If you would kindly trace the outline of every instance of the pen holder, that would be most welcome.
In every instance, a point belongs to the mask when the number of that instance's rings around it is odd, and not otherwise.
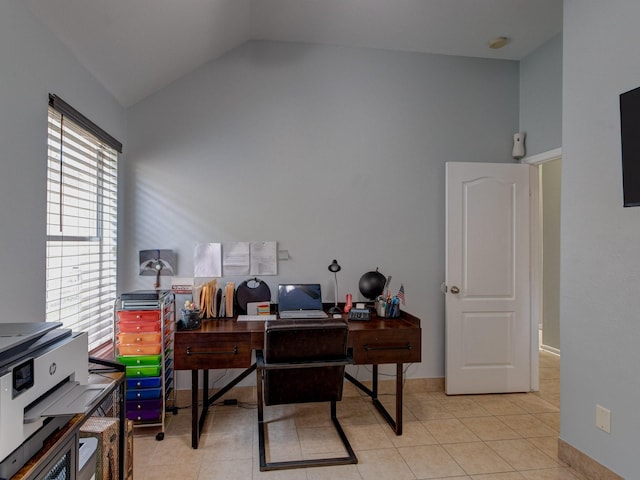
[[[181,310],[182,318],[177,323],[177,330],[190,330],[199,328],[201,326],[200,311],[198,310],[185,310]]]
[[[383,318],[398,318],[400,315],[400,311],[399,304],[382,300],[376,300],[375,305],[377,316]]]

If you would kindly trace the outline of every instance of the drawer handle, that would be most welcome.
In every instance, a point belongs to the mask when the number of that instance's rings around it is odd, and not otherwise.
[[[238,347],[234,345],[233,351],[222,351],[218,352],[202,351],[191,351],[191,347],[186,347],[186,352],[187,356],[194,355],[225,355],[232,354],[237,355],[238,353]]]
[[[381,350],[381,351],[388,350],[411,350],[412,348],[411,344],[408,342],[405,346],[385,347],[371,347],[367,344],[364,345],[364,350],[368,352],[368,351]]]

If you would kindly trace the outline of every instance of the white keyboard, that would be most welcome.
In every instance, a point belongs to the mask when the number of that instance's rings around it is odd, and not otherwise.
[[[237,321],[259,321],[274,320],[277,318],[275,314],[270,314],[268,315],[238,315]]]
[[[280,318],[293,319],[307,319],[328,318],[328,315],[324,311],[320,310],[301,310],[297,311],[284,311],[279,313]]]

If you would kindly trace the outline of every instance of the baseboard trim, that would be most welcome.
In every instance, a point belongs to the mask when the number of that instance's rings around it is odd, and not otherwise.
[[[559,356],[560,356],[560,350],[554,347],[542,344],[541,346],[540,344],[540,350]]]
[[[587,478],[591,480],[624,480],[624,478],[616,474],[590,457],[585,454],[568,443],[559,438],[558,441],[558,458],[563,462],[567,464],[572,468],[582,474]]]

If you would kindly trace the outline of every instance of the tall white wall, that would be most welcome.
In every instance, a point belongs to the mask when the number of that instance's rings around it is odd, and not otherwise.
[[[535,155],[562,147],[562,67],[563,49],[562,34],[558,34],[531,53],[520,62],[520,91],[519,130],[526,133],[525,147],[527,156]],[[543,209],[543,269],[542,304],[543,344],[559,350],[559,322],[560,236],[560,187],[561,161],[556,161],[551,165],[540,166]]]
[[[640,382],[638,376],[640,361],[640,263],[638,249],[640,234],[640,208],[623,208],[619,106],[619,94],[640,85],[640,64],[638,57],[640,2],[633,0],[600,1],[594,0],[564,0],[562,213],[561,228],[561,392],[561,438],[626,479],[639,478],[638,447],[640,443]],[[596,403],[612,410],[611,434],[600,431],[595,426]]]
[[[558,34],[526,57],[520,63],[520,100],[519,119],[520,131],[526,133],[525,145],[527,155],[534,155],[558,148],[562,146],[562,61],[563,55],[562,34]]]
[[[561,205],[561,183],[562,161],[558,159],[539,166],[540,170],[540,182],[542,193],[542,255],[543,259],[542,270],[542,321],[543,325],[542,340],[543,345],[559,350],[560,346],[560,263],[561,256],[560,245]]]
[[[423,363],[410,367],[409,376],[436,377],[444,376],[444,305],[440,285],[444,278],[444,164],[448,161],[511,162],[512,134],[518,126],[518,63],[512,62],[291,43],[249,42],[128,110],[129,153],[123,187],[125,210],[121,271],[123,289],[150,288],[152,278],[137,276],[137,250],[151,248],[170,248],[178,252],[178,275],[192,276],[195,242],[274,240],[290,253],[290,260],[279,262],[278,277],[264,277],[274,294],[279,281],[321,282],[325,300],[333,301],[333,278],[327,267],[334,257],[344,266],[338,277],[340,298],[350,291],[357,300],[359,276],[377,267],[392,278],[391,290],[406,286],[406,309],[423,319]]]
[[[125,142],[125,111],[77,61],[66,48],[41,25],[20,0],[1,0],[0,5],[0,173],[0,303],[3,307],[0,322],[44,321],[45,315],[46,178],[47,158],[47,116],[48,94],[55,93],[86,115],[120,141]]]

